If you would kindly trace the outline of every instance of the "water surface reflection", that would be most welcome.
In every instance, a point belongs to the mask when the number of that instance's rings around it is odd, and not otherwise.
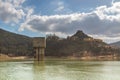
[[[46,61],[38,62],[30,61],[27,61],[23,62],[0,62],[0,80],[120,80],[120,75],[119,77],[120,71],[120,62],[118,61]]]
[[[39,80],[37,79],[41,80],[45,80],[45,62],[43,61],[35,61],[33,64],[33,74],[34,72],[33,79],[35,80]]]

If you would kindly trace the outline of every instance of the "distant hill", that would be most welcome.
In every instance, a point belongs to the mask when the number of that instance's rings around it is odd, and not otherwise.
[[[26,55],[31,55],[32,51],[32,39],[29,37],[21,35],[6,31],[2,29],[0,29],[0,53],[9,54],[7,55],[14,56],[25,55],[28,56]]]
[[[52,35],[51,37],[51,35],[47,37],[47,42],[46,55],[49,56],[74,56],[78,57],[89,56],[98,56],[111,55],[115,55],[113,54],[118,55],[119,53],[119,49],[111,46],[105,43],[101,40],[99,39],[95,39],[91,37],[79,30],[76,33],[71,36],[69,36],[65,39],[62,39],[55,35]]]
[[[78,30],[76,33],[71,36],[66,37],[68,38],[64,38],[64,39],[59,37],[55,35],[48,35],[46,38],[47,48],[46,46],[45,52],[45,56],[50,56],[61,57],[65,56],[63,57],[72,56],[78,57],[89,56],[96,56],[113,55],[119,55],[120,52],[118,48],[112,47],[105,43],[101,40],[99,39],[95,39],[89,36],[82,31]],[[6,54],[10,56],[32,56],[34,55],[33,51],[32,42],[32,38],[30,37],[25,36],[13,33],[0,29],[0,53]]]
[[[120,47],[120,41],[117,42],[109,44],[115,46],[117,47]]]
[[[91,37],[84,33],[82,32],[84,31],[78,30],[75,34],[70,37],[76,37],[80,39],[81,40],[85,39],[86,38],[91,38]]]

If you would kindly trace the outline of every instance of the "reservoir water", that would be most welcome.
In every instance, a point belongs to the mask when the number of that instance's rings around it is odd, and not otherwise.
[[[118,61],[47,61],[38,63],[33,61],[18,61],[16,62],[0,62],[0,80],[120,80],[120,62]]]

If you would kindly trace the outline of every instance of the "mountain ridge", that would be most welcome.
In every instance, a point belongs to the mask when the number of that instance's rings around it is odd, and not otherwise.
[[[120,41],[116,41],[118,42],[111,43],[109,44],[116,47],[120,47]]]
[[[3,30],[4,29],[0,29],[0,51],[1,53],[8,54],[12,56],[19,56],[15,53],[18,53],[22,55],[26,55],[26,53],[30,53],[31,55],[31,50],[30,52],[26,49],[31,49],[27,46],[32,46],[32,42],[31,44],[32,40],[30,37],[18,34]]]
[[[89,36],[82,31],[80,30],[79,29],[76,33],[71,36],[68,37],[63,39],[58,37],[59,36],[53,35],[48,35],[46,38],[46,42],[47,46],[45,50],[45,56],[64,57],[63,56],[65,57],[70,56],[80,57],[89,56],[96,56],[113,55],[119,55],[119,51],[120,52],[118,48],[112,47],[105,43],[101,40],[99,39],[95,39]],[[17,34],[0,29],[0,53],[6,54],[10,56],[32,56],[32,57],[34,56],[32,43],[32,39],[33,38],[22,35]]]

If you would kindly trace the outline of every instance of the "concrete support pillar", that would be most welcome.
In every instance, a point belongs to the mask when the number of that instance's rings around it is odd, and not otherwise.
[[[43,61],[44,59],[44,48],[35,48],[35,53],[36,51],[35,56],[36,54],[35,60],[39,61]]]
[[[33,46],[35,50],[35,56],[36,54],[35,60],[38,61],[43,61],[44,59],[44,52],[46,45],[46,41],[44,37],[37,37],[33,39]]]
[[[39,48],[40,53],[39,51],[39,56],[40,60],[39,58],[40,61],[44,60],[44,48]]]

